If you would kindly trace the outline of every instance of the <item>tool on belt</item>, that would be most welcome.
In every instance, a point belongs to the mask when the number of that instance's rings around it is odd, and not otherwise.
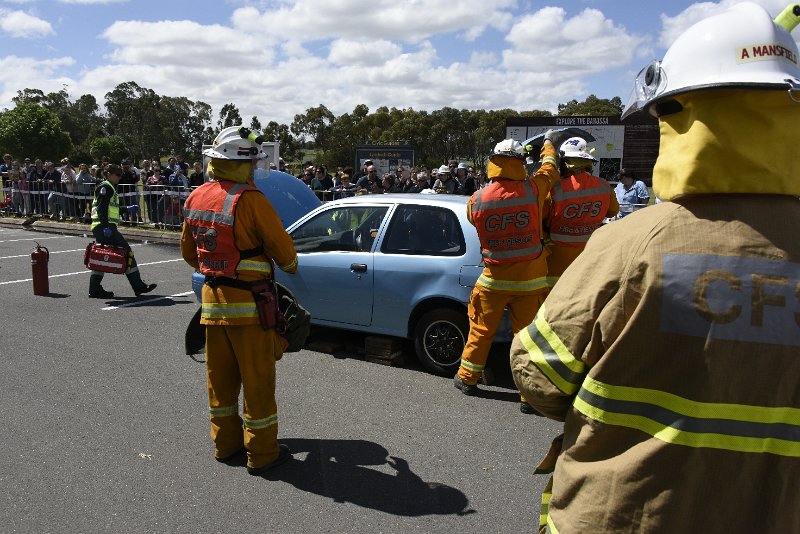
[[[84,257],[84,263],[87,268],[91,270],[117,274],[123,274],[128,270],[129,252],[127,248],[101,244],[97,242],[93,242],[86,246]]]
[[[250,291],[254,299],[258,313],[260,326],[265,330],[276,329],[280,335],[285,333],[287,326],[286,321],[279,309],[277,290],[272,279],[265,278],[249,282],[227,277],[206,277],[205,283],[211,287],[225,286]]]

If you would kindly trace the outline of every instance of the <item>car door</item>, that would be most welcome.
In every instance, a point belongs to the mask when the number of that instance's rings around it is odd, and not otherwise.
[[[298,274],[279,276],[278,280],[286,285],[299,301],[310,313],[314,322],[323,324],[368,326],[371,322],[373,309],[374,263],[372,250],[376,236],[388,208],[384,206],[363,206],[343,203],[322,211],[302,224],[291,232],[299,260]]]

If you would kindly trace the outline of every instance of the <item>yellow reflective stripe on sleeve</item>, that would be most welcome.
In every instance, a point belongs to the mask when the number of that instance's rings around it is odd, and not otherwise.
[[[542,493],[541,498],[541,503],[539,525],[540,529],[546,525],[548,521],[549,513],[549,504],[552,497],[552,489],[553,479],[554,478],[550,477],[547,484]]]
[[[547,526],[548,530],[546,532],[549,534],[559,534],[558,530],[554,524],[550,516],[548,514],[547,521]]]
[[[582,361],[574,357],[552,329],[545,319],[546,309],[544,304],[538,312],[532,324],[519,332],[519,339],[527,351],[534,365],[564,394],[571,395],[578,391],[584,378],[586,367]]]
[[[298,264],[298,259],[297,255],[295,255],[292,261],[285,265],[280,265],[281,270],[285,271],[286,272],[291,271],[297,268]]]
[[[210,416],[211,418],[218,417],[224,417],[233,415],[238,414],[238,405],[234,405],[230,406],[224,406],[213,408],[215,407],[209,407]]]
[[[254,429],[262,429],[277,424],[278,417],[276,413],[266,418],[260,419],[250,419],[246,417],[244,419],[244,424],[247,428]]]
[[[481,273],[476,283],[487,288],[502,291],[529,292],[544,289],[550,287],[547,277],[543,277],[527,280],[517,281],[499,280],[493,279]]]
[[[609,385],[587,377],[574,403],[575,408],[587,417],[602,423],[621,426],[638,430],[667,443],[699,448],[711,448],[753,453],[769,453],[783,456],[800,457],[800,409],[789,407],[770,407],[747,405],[700,402],[657,390]]]
[[[485,369],[485,365],[480,365],[474,364],[464,359],[461,359],[460,366],[468,370],[473,371],[481,371]]]
[[[203,302],[201,316],[208,319],[225,318],[258,317],[258,313],[256,307],[255,302],[225,303],[209,303]]]

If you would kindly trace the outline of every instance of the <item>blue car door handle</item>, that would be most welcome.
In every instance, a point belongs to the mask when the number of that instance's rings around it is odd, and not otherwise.
[[[366,272],[367,270],[367,266],[366,264],[356,263],[352,263],[350,267],[351,270],[355,272]]]

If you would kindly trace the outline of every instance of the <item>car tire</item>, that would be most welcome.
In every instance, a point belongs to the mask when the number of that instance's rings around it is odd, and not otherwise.
[[[415,325],[413,338],[416,355],[422,365],[429,371],[446,376],[452,376],[459,367],[462,352],[466,342],[469,330],[469,325],[466,313],[454,309],[442,308],[429,311],[422,315]]]

